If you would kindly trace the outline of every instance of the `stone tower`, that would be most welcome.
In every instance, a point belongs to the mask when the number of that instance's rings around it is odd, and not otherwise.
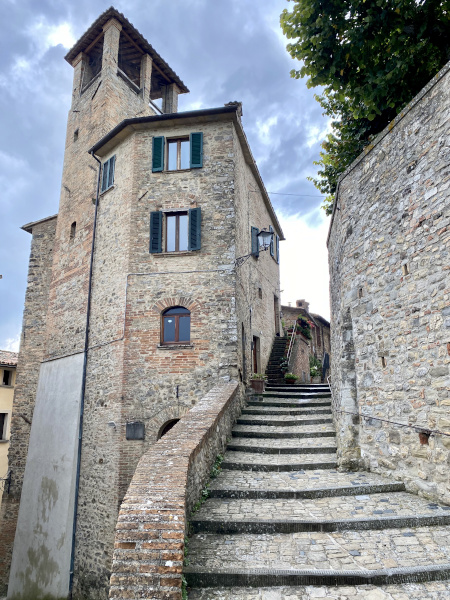
[[[74,598],[106,598],[118,508],[142,454],[220,380],[240,379],[244,385],[252,371],[264,371],[279,322],[279,240],[284,238],[242,129],[240,103],[178,114],[177,95],[189,91],[180,79],[124,16],[111,7],[96,20],[65,58],[74,68],[73,98],[68,120],[59,214],[23,227],[33,235],[13,420],[10,459],[13,476],[10,495],[4,498],[0,545],[3,586],[11,560],[8,598],[65,598],[70,588]],[[264,228],[275,232],[270,251],[259,256],[257,232]],[[234,259],[243,255],[249,256],[238,269]],[[18,522],[12,553],[12,536]],[[152,101],[162,99],[161,109]]]

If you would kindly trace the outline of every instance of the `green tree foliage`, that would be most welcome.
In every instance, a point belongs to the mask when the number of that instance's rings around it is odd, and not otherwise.
[[[322,145],[318,170],[319,179],[313,179],[317,189],[328,195],[324,207],[329,215],[332,209],[333,198],[339,176],[376,134],[380,132],[450,59],[450,1],[424,0],[287,0],[293,4],[291,12],[285,9],[281,16],[282,31],[292,41],[287,48],[292,57],[302,62],[301,69],[290,71],[293,78],[308,77],[307,87],[323,86],[322,95],[315,97],[332,120],[332,130]]]

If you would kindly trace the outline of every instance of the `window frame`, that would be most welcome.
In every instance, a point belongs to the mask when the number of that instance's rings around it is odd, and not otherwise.
[[[0,427],[0,442],[5,442],[9,441],[7,436],[8,428],[8,420],[10,413],[9,411],[0,410],[0,415],[3,415],[3,427]],[[0,426],[1,424],[1,419],[0,421]]]
[[[13,369],[3,368],[2,369],[2,373],[1,386],[6,387],[13,387]],[[4,383],[6,373],[10,374],[9,375],[8,379],[9,383]]]
[[[107,161],[105,161],[102,165],[101,186],[100,193],[103,193],[110,189],[114,187],[115,167],[115,163],[116,155],[112,155]],[[104,187],[105,181],[105,168],[107,173],[106,178],[106,187]]]
[[[191,311],[185,307],[179,305],[175,306],[167,307],[161,314],[160,339],[160,345],[163,346],[191,346]],[[164,320],[166,316],[170,316],[175,318],[175,341],[164,341],[164,332],[165,328],[164,324]],[[179,340],[179,318],[189,318],[189,340]],[[188,311],[188,313],[181,313],[178,315],[175,313],[171,315],[167,315],[167,312],[173,309],[182,309]]]
[[[163,211],[164,233],[164,244],[165,252],[189,252],[189,212],[187,209],[186,211],[166,212]],[[186,250],[179,250],[179,237],[180,230],[179,228],[180,222],[179,216],[187,216],[187,242],[188,242]],[[175,250],[168,250],[168,219],[171,217],[176,217],[175,234]]]
[[[173,138],[166,138],[165,159],[165,166],[164,170],[168,172],[183,171],[190,170],[190,139],[189,135],[185,136],[181,136]],[[189,147],[188,166],[184,168],[181,168],[181,142],[188,142]],[[169,149],[171,144],[172,146],[175,142],[177,144],[176,167],[175,169],[169,169]]]

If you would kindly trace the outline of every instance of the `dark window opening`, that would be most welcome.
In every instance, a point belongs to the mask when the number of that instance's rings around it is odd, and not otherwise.
[[[6,423],[7,413],[0,413],[0,440],[5,440],[6,438]]]
[[[166,217],[166,252],[181,251],[188,251],[188,230],[189,220],[187,212],[181,212],[179,213],[169,213]]]
[[[363,288],[359,288],[358,293],[358,298],[362,298],[363,296]]]
[[[181,138],[179,139],[171,139],[167,140],[167,170],[171,171],[175,170],[190,169],[190,143],[189,138]]]
[[[115,154],[103,164],[102,180],[101,191],[103,192],[112,187],[114,183],[115,161]]]
[[[143,54],[135,44],[121,31],[119,42],[118,67],[136,86],[141,87],[140,79],[141,75],[141,62]]]
[[[258,287],[258,293],[259,299],[262,299],[263,298],[263,294],[262,289],[261,287]]]
[[[387,364],[386,358],[383,355],[381,358],[382,367],[385,368],[386,368]]]
[[[82,78],[82,91],[101,71],[102,67],[103,45],[103,35],[95,44],[91,49],[88,54],[87,60],[84,64],[84,72]]]
[[[74,142],[77,141],[79,134],[79,129],[76,129],[74,132],[73,136],[73,140]]]
[[[402,267],[402,271],[404,276],[408,275],[409,273],[408,265],[407,264],[403,264]]]
[[[163,345],[178,344],[190,344],[190,310],[179,306],[166,309],[162,315],[162,331],[161,342]]]
[[[76,222],[74,222],[71,225],[70,234],[70,238],[72,241],[75,237],[76,233]]]
[[[2,384],[7,386],[11,386],[12,382],[12,371],[6,370],[6,368],[3,372]]]
[[[158,434],[157,439],[158,440],[160,439],[172,429],[179,421],[179,419],[174,419],[166,422],[161,428]]]

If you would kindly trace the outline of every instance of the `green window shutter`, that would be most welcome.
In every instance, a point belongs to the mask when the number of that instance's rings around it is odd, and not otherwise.
[[[273,258],[274,256],[274,237],[273,235],[270,244],[270,254]],[[269,226],[269,231],[273,233],[274,231],[273,227],[271,226]]]
[[[162,249],[162,211],[155,211],[150,213],[150,246],[149,253],[161,253]]]
[[[164,146],[165,140],[163,136],[158,136],[152,138],[152,172],[160,172],[164,170]]]
[[[195,250],[200,250],[201,246],[201,208],[197,207],[199,208],[189,209],[189,233],[188,250],[192,251]]]
[[[252,226],[251,229],[251,254],[256,257],[260,256],[259,255],[259,241],[257,235],[258,237],[259,229],[257,228]]]
[[[111,187],[114,183],[115,162],[115,155],[109,159],[109,166],[108,181],[107,188]]]
[[[203,135],[202,131],[197,133],[190,133],[190,168],[201,168],[203,165]]]
[[[279,246],[280,238],[277,234],[276,237],[276,261],[279,265],[280,261]]]

